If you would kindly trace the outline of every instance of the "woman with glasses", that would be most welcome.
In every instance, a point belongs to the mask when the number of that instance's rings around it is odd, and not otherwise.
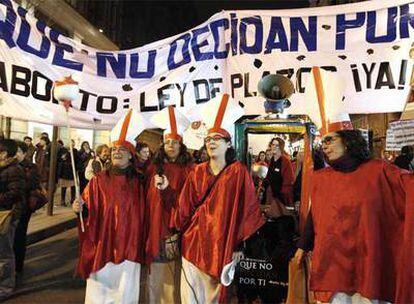
[[[234,127],[233,123],[238,118],[230,116],[237,112],[238,105],[229,100],[229,96],[225,93],[220,100],[216,99],[209,102],[209,111],[213,122],[204,141],[210,159],[194,167],[185,182],[177,203],[174,225],[181,233],[182,266],[181,273],[181,303],[229,303],[225,286],[221,284],[220,278],[226,265],[231,268],[241,257],[241,243],[257,230],[264,223],[258,204],[252,179],[246,167],[235,159],[235,151],[231,144],[231,137],[227,129],[222,126],[222,122],[228,123],[230,127]]]
[[[82,195],[82,200],[76,199],[72,207],[75,212],[81,212],[81,206],[84,220],[84,231],[80,231],[80,246],[77,274],[86,280],[85,304],[116,303],[123,304],[138,303],[139,299],[141,266],[144,262],[145,248],[145,235],[146,227],[144,221],[146,207],[143,177],[135,170],[136,152],[132,143],[138,131],[129,127],[132,111],[114,127],[113,133],[120,129],[119,139],[112,142],[111,157],[111,165],[109,169],[100,172],[90,180]],[[138,122],[130,125],[139,125]]]
[[[413,204],[414,199],[409,192],[414,186],[412,175],[383,160],[372,159],[366,141],[358,130],[340,130],[326,134],[322,140],[322,150],[329,167],[314,172],[312,179],[311,208],[307,221],[305,230],[295,257],[298,262],[302,259],[304,251],[313,251],[310,288],[315,292],[320,301],[334,303],[379,303],[394,302],[411,304],[414,300],[414,286],[411,280],[405,281],[406,272],[411,279],[414,272],[412,259],[406,259],[406,252],[413,246],[405,247],[407,240],[404,229],[404,224],[410,224],[413,218],[407,218],[406,211]],[[401,261],[406,261],[404,266]]]

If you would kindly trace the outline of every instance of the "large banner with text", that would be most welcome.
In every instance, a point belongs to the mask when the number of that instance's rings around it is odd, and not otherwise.
[[[175,105],[192,120],[199,120],[197,108],[206,103],[217,94],[227,92],[245,109],[247,114],[264,114],[263,97],[258,95],[257,84],[262,77],[270,73],[280,73],[290,78],[295,85],[295,92],[290,100],[292,104],[286,113],[295,114],[304,114],[304,89],[312,66],[319,66],[341,75],[347,87],[343,100],[349,113],[370,113],[403,111],[409,90],[409,80],[414,65],[409,53],[414,34],[414,0],[376,0],[337,6],[288,10],[268,10],[224,11],[216,14],[199,26],[178,35],[134,49],[118,51],[105,51],[92,48],[75,41],[50,28],[10,0],[0,0],[0,114],[20,119],[60,125],[65,125],[64,109],[53,97],[52,90],[54,80],[70,75],[80,83],[80,98],[74,104],[70,114],[72,125],[81,128],[109,129],[127,109],[134,108],[148,116],[169,105]]]

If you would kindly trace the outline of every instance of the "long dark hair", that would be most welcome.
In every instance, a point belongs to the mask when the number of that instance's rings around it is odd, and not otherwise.
[[[362,163],[372,158],[372,156],[368,146],[368,144],[362,134],[359,130],[342,130],[335,133],[341,138],[342,142],[346,148],[346,153],[351,157],[361,162]]]
[[[186,145],[181,142],[180,143],[180,151],[175,163],[181,166],[185,166],[193,161],[193,159],[191,155],[187,150],[187,149]],[[165,144],[163,143],[162,143],[157,151],[155,156],[153,160],[153,164],[157,166],[161,166],[168,158],[164,148]]]

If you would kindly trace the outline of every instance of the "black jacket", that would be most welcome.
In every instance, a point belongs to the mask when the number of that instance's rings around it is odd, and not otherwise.
[[[18,165],[17,160],[13,159],[0,166],[0,210],[13,210],[13,216],[16,220],[19,216],[25,203],[25,174],[23,169]]]

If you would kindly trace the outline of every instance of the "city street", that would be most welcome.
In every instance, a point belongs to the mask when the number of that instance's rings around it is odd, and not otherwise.
[[[8,304],[39,303],[48,303],[52,304],[65,303],[83,303],[85,290],[84,281],[78,278],[74,278],[74,271],[77,259],[78,250],[77,229],[74,228],[42,241],[29,246],[26,259],[25,270],[22,281],[18,286],[15,292],[15,295],[4,302]]]

